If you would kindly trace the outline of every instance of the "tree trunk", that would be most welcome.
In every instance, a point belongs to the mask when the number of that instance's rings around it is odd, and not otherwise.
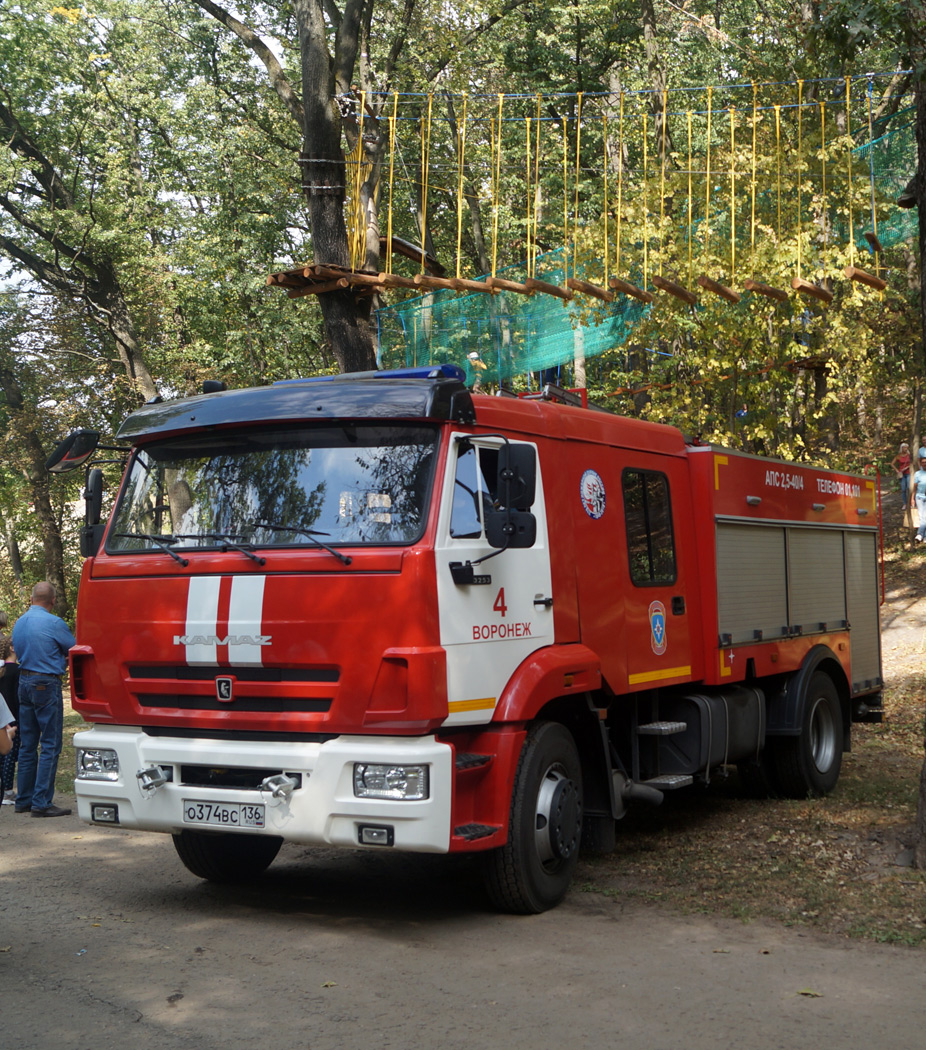
[[[144,354],[131,313],[114,270],[109,264],[101,264],[97,266],[98,287],[88,295],[93,305],[104,317],[104,323],[114,339],[118,355],[127,376],[142,400],[148,400],[158,395],[157,387],[145,363]]]
[[[643,25],[645,50],[652,94],[651,109],[654,119],[654,141],[661,164],[665,164],[668,157],[673,151],[672,137],[668,127],[665,101],[666,99],[667,78],[661,57],[657,36],[656,16],[653,0],[641,0],[641,18]]]
[[[908,4],[913,44],[911,51],[916,68],[914,87],[915,107],[915,130],[918,159],[915,186],[918,214],[918,239],[920,270],[920,332],[918,389],[926,372],[926,267],[926,161],[926,9],[920,1]],[[914,846],[915,863],[918,868],[926,868],[926,757],[921,774]]]
[[[58,593],[58,612],[64,617],[69,612],[64,567],[64,556],[60,525],[51,502],[49,485],[50,475],[45,469],[46,454],[39,435],[29,421],[36,418],[37,410],[35,404],[27,404],[19,381],[8,366],[0,369],[0,384],[19,437],[23,454],[22,472],[28,482],[35,512],[42,529],[44,578],[55,586]]]
[[[356,54],[356,35],[359,4],[347,4],[337,33],[336,48],[337,68],[329,52],[322,0],[294,0],[293,7],[299,30],[304,115],[302,168],[304,189],[307,197],[315,263],[350,266],[348,239],[344,215],[347,181],[347,170],[341,144],[341,117],[334,97],[338,91],[348,91]],[[342,372],[367,370],[375,367],[375,355],[370,325],[371,299],[348,289],[318,296],[326,333]]]

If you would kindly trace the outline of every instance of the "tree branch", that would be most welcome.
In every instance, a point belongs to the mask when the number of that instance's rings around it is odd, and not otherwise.
[[[5,131],[8,137],[7,142],[8,147],[29,163],[35,177],[52,201],[65,208],[73,207],[73,198],[51,162],[38,147],[10,110],[0,101],[0,130]],[[4,87],[4,94],[9,94]]]
[[[289,82],[282,67],[269,47],[254,31],[211,0],[192,0],[202,9],[239,37],[245,45],[249,47],[261,61],[266,68],[271,85],[294,119],[301,128],[304,118],[303,104]]]

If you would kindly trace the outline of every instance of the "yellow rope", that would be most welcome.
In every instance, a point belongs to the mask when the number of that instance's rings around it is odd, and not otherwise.
[[[750,254],[750,274],[755,277],[755,240],[756,224],[755,220],[756,202],[757,161],[757,85],[753,81],[753,105],[752,138],[751,192]]]
[[[619,115],[618,152],[618,191],[616,245],[615,270],[617,275],[620,276],[621,248],[622,204],[623,176],[623,163],[624,147],[623,138],[624,116],[624,94],[621,90],[619,98],[620,104]]]
[[[577,98],[575,174],[573,220],[572,255],[572,274],[575,279],[576,273],[578,226],[580,187],[581,177],[581,129],[583,98],[583,92],[578,92]],[[564,268],[564,275],[568,272]]]
[[[846,86],[846,119],[848,186],[848,210],[850,245],[850,264],[855,265],[855,252],[853,210],[852,169],[852,153],[853,145],[850,122],[851,84],[851,77],[847,76],[845,80]]]
[[[692,167],[693,162],[692,155],[692,113],[689,109],[686,114],[687,126],[688,152],[688,277],[688,284],[691,284],[693,276],[692,253],[693,246],[692,242],[693,236],[693,189],[692,180],[693,176]]]
[[[536,98],[535,129],[534,142],[535,146],[534,159],[534,187],[533,216],[534,238],[533,249],[529,257],[529,268],[528,273],[531,278],[535,277],[537,246],[537,228],[539,224],[539,203],[540,181],[539,177],[540,159],[540,144],[541,122],[542,96],[538,93]]]
[[[776,261],[780,271],[781,265],[781,148],[780,105],[776,104],[774,108],[775,113],[776,139],[777,183],[777,210],[776,233]]]
[[[422,166],[421,247],[421,273],[425,274],[425,258],[427,238],[427,221],[429,181],[431,129],[432,120],[433,94],[428,94],[427,119],[426,125],[422,121],[422,146],[421,150]]]
[[[567,120],[564,115],[562,119],[563,139],[563,235],[564,257],[564,274],[568,265],[568,259],[566,254],[568,251],[568,145]]]
[[[498,244],[499,205],[502,151],[502,117],[504,94],[498,93],[497,139],[496,143],[493,185],[493,223],[492,246],[492,276],[496,276],[497,266]]]
[[[644,235],[643,240],[644,256],[643,277],[644,283],[642,287],[646,288],[648,283],[648,195],[647,191],[648,185],[648,136],[647,115],[644,110],[643,117],[643,205],[644,209],[643,224]]]
[[[731,152],[730,175],[730,243],[731,247],[730,264],[730,279],[732,284],[735,273],[735,244],[736,240],[735,217],[735,108],[731,105],[729,110],[730,124],[730,148]]]
[[[826,279],[826,256],[828,245],[828,222],[825,210],[826,202],[826,148],[825,125],[825,99],[818,102],[820,110],[821,140],[821,197],[820,212],[823,229],[823,239],[821,259],[822,278]]]
[[[603,230],[604,246],[604,270],[603,287],[607,288],[610,276],[609,259],[609,183],[608,176],[609,172],[608,127],[607,113],[604,112],[602,133],[603,137],[603,163],[604,185],[603,189],[604,205],[604,226]]]
[[[463,190],[464,186],[465,153],[466,139],[466,128],[468,105],[468,97],[464,93],[463,103],[462,121],[460,127],[458,147],[458,176],[457,199],[457,228],[456,251],[456,278],[461,278],[462,235],[462,225],[464,194]]]
[[[534,209],[532,190],[532,161],[531,136],[531,118],[528,114],[525,118],[525,162],[526,172],[525,176],[526,196],[526,212],[525,239],[526,255],[529,276],[529,262],[532,251],[532,217]]]
[[[798,82],[798,156],[797,173],[798,177],[797,250],[797,275],[800,279],[802,275],[802,190],[803,169],[802,142],[802,95],[804,82],[801,78]]]
[[[664,242],[665,192],[666,139],[667,109],[667,90],[664,89],[662,95],[662,123],[660,185],[660,215],[659,238],[660,255],[659,260],[659,273],[661,277],[663,273]]]
[[[711,173],[711,134],[712,112],[712,100],[713,86],[708,88],[707,105],[707,130],[706,153],[705,202],[705,216],[704,263],[705,269],[709,265],[710,221]]]
[[[354,216],[353,233],[351,240],[351,269],[359,269],[363,267],[365,252],[365,225],[361,195],[363,172],[363,128],[365,111],[366,91],[361,91],[358,124],[358,140],[356,150],[356,170],[354,192],[354,206],[351,210]]]
[[[387,218],[386,273],[392,273],[392,247],[393,223],[394,166],[396,139],[398,92],[394,92],[393,101],[393,111],[389,119],[389,142],[390,154],[389,177],[389,201]]]

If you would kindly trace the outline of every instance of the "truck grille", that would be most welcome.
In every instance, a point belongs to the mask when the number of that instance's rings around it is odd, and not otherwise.
[[[337,668],[235,667],[136,664],[128,666],[126,684],[140,708],[148,710],[168,708],[177,710],[258,712],[263,713],[325,713],[331,709],[339,677]],[[233,697],[229,702],[220,701],[217,695],[216,678],[229,677],[234,679]]]

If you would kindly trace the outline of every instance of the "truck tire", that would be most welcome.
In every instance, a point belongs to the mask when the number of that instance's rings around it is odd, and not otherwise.
[[[783,737],[776,740],[772,754],[777,784],[783,796],[794,798],[818,797],[828,794],[836,784],[841,770],[843,738],[843,720],[841,706],[835,685],[826,673],[817,671],[810,679],[806,693],[800,735],[795,737]]]
[[[514,781],[507,843],[483,857],[486,887],[493,904],[500,910],[517,914],[536,914],[557,905],[566,894],[577,863],[581,836],[583,803],[581,767],[573,736],[560,723],[540,722],[531,727],[523,745]]]
[[[273,861],[280,849],[283,839],[274,837],[264,837],[224,832],[202,832],[186,830],[172,836],[176,852],[187,869],[196,876],[209,881],[220,883],[246,882],[263,873]]]

